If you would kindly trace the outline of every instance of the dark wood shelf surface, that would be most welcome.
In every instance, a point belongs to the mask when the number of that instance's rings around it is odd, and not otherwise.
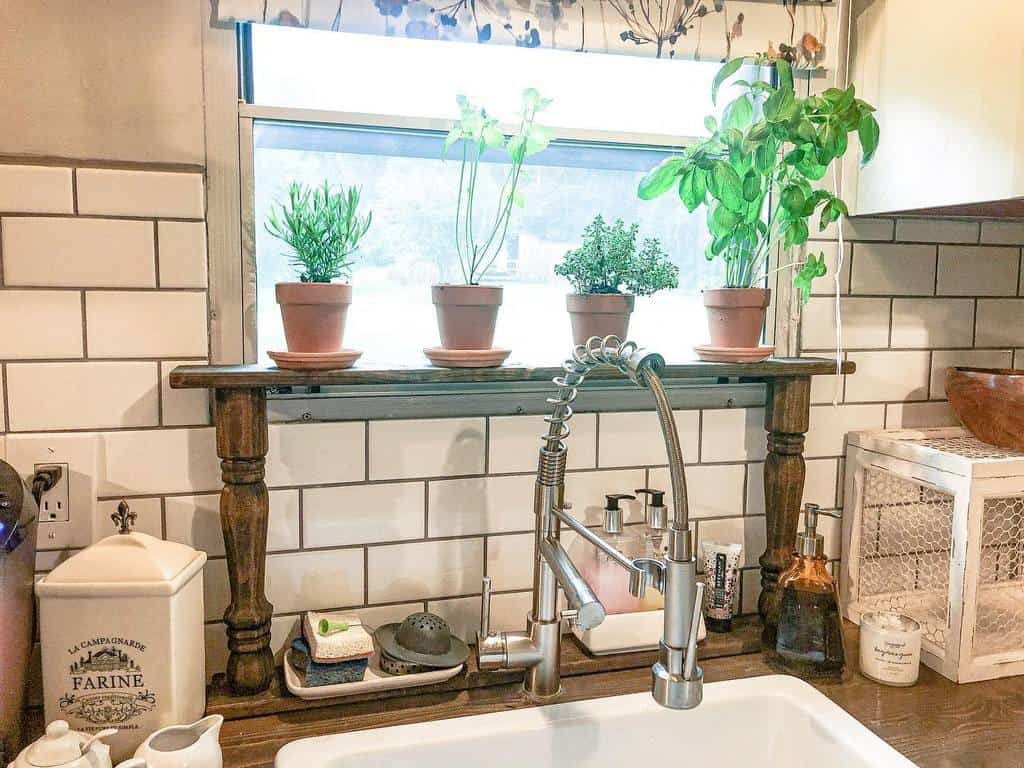
[[[263,365],[178,366],[171,372],[170,383],[173,388],[263,388],[297,386],[471,383],[546,381],[564,372],[561,367],[531,367],[512,364],[493,368],[467,369],[451,369],[432,367],[412,367],[385,369],[353,368],[329,371],[291,371]],[[712,363],[697,361],[667,365],[662,378],[673,379],[738,378],[755,380],[780,377],[830,375],[835,373],[835,360],[820,358],[772,358],[758,363]],[[623,375],[609,366],[593,370],[588,379],[619,379]],[[843,362],[842,373],[851,373],[856,369],[852,362]]]

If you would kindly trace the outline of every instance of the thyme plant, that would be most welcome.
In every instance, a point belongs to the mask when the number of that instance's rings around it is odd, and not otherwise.
[[[279,205],[276,211],[272,206],[265,228],[269,234],[287,244],[291,250],[288,257],[301,282],[329,282],[338,278],[349,279],[354,262],[353,255],[372,222],[372,211],[361,217],[358,213],[361,192],[355,187],[342,188],[336,192],[325,179],[320,187],[311,188],[297,181],[290,183],[287,202]]]
[[[522,177],[522,166],[525,158],[542,151],[550,142],[549,131],[535,124],[536,114],[551,103],[550,99],[543,98],[535,88],[529,88],[523,91],[517,132],[506,139],[496,119],[489,117],[486,110],[475,105],[464,96],[456,97],[461,116],[445,137],[443,158],[454,144],[461,142],[462,153],[456,216],[455,242],[461,268],[466,284],[477,285],[496,260],[506,237],[513,206],[523,206],[526,200],[517,187]],[[488,148],[507,152],[510,165],[500,190],[495,214],[481,230],[476,229],[479,223],[476,208],[480,159]]]
[[[562,262],[554,267],[555,273],[568,279],[578,294],[605,294],[628,293],[640,296],[650,295],[660,290],[678,287],[678,267],[670,261],[656,238],[645,238],[638,251],[637,246],[638,224],[634,223],[627,228],[620,218],[610,227],[599,213],[585,229],[582,246],[566,253]]]
[[[704,120],[710,136],[656,166],[639,184],[638,196],[649,200],[675,188],[690,213],[705,204],[711,239],[705,253],[707,260],[724,259],[726,288],[757,287],[767,274],[768,256],[778,244],[787,250],[808,241],[809,219],[817,214],[819,231],[848,213],[847,203],[824,188],[813,186],[848,149],[848,135],[856,132],[862,149],[862,166],[871,160],[879,142],[879,127],[870,104],[856,97],[852,83],[847,89],[830,88],[819,96],[796,97],[791,66],[784,60],[776,60],[777,85],[761,80],[734,82],[742,91],[725,109],[720,123],[711,115]],[[826,274],[823,253],[810,253],[803,262],[794,263],[794,283],[806,303],[813,278]],[[725,63],[716,76],[711,91],[715,104],[721,84],[738,71],[745,60],[738,58]],[[757,61],[761,72],[767,62]]]

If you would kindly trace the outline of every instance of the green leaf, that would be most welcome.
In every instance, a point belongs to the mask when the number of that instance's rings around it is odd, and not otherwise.
[[[513,202],[516,206],[521,208],[525,207],[525,197],[521,191],[517,190],[513,193],[512,198]]]
[[[709,187],[713,195],[732,211],[740,213],[743,209],[742,182],[736,170],[724,160],[719,160],[714,162],[711,173]]]
[[[695,167],[683,175],[679,184],[679,194],[681,199],[689,212],[694,212],[705,200],[707,190],[705,172]]]
[[[709,115],[704,118],[704,125],[707,131],[713,134],[718,131],[718,126],[716,118],[711,115]]]
[[[804,193],[797,185],[789,185],[783,190],[780,201],[783,208],[795,217],[801,217],[806,200]]]
[[[639,183],[637,193],[639,198],[645,200],[651,200],[661,195],[673,186],[687,161],[682,157],[671,157],[663,161],[646,175]]]
[[[729,104],[725,111],[723,118],[723,126],[727,128],[731,128],[742,130],[750,125],[754,113],[753,106],[749,97],[745,93]]]
[[[788,165],[796,165],[802,161],[805,155],[804,151],[798,147],[786,153],[783,159]]]
[[[549,145],[551,138],[549,132],[544,128],[537,125],[531,124],[526,132],[525,141],[525,150],[524,157],[539,153],[545,149]]]
[[[769,175],[776,166],[778,149],[775,142],[766,142],[757,147],[754,156],[754,166],[758,171],[764,175]]]
[[[875,118],[870,112],[865,112],[862,117],[858,129],[858,134],[862,150],[862,155],[861,166],[866,165],[873,157],[876,151],[879,142],[880,134],[879,124]]]
[[[793,117],[799,109],[793,90],[789,88],[778,88],[765,102],[763,108],[765,118],[770,122],[784,122]]]
[[[457,125],[450,129],[445,138],[441,155],[442,160],[446,158],[448,151],[452,145],[462,138],[461,126]]]
[[[740,217],[734,212],[730,210],[723,205],[716,205],[713,210],[710,224],[712,232],[720,235],[728,232],[739,223]]]
[[[526,88],[522,94],[522,108],[531,110],[536,109],[541,100],[540,92],[535,88]]]
[[[848,107],[854,103],[855,95],[854,85],[852,83],[847,89],[843,90],[836,88],[828,88],[822,95],[825,101],[831,105],[833,112],[838,113],[845,111]]]
[[[816,277],[824,276],[827,271],[823,253],[817,254],[811,254],[807,255],[807,259],[802,267],[794,276],[793,283],[800,293],[801,301],[801,306],[805,305],[810,297],[812,282]]]
[[[793,246],[806,242],[809,236],[809,231],[805,220],[800,217],[789,222],[785,230],[783,245],[787,249]]]
[[[749,170],[744,176],[742,182],[742,194],[745,201],[750,202],[757,200],[761,193],[761,176],[753,170]]]
[[[792,71],[790,63],[784,59],[777,59],[775,62],[776,71],[778,75],[780,86],[792,90],[794,87]]]
[[[711,94],[713,104],[717,104],[717,98],[718,92],[722,84],[742,66],[744,59],[742,57],[733,59],[722,66],[716,75],[713,82]]]
[[[490,122],[483,127],[482,136],[485,146],[490,147],[500,147],[504,145],[505,141],[504,135],[498,126],[496,122]]]

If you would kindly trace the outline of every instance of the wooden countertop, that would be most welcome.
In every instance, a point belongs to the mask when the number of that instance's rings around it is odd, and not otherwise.
[[[842,683],[817,686],[826,695],[922,768],[1022,768],[1024,764],[1024,676],[959,686],[922,666],[920,683],[910,688],[893,688],[872,683],[857,672],[857,628],[847,624],[849,675]],[[228,721],[221,732],[226,768],[263,768],[271,766],[277,750],[287,742],[305,737],[470,715],[530,706],[521,693],[519,680],[506,679],[494,685],[422,692],[298,711],[292,710]],[[646,691],[651,683],[647,657],[637,655],[643,667],[614,668],[625,661],[593,661],[593,667],[607,670],[563,677],[563,702]],[[701,662],[707,683],[774,673],[758,652],[708,659]],[[565,653],[580,655],[568,642]],[[583,668],[580,660],[575,661],[577,673]],[[629,659],[627,654],[611,659]]]
[[[513,382],[546,381],[565,372],[561,367],[533,367],[511,364],[493,368],[467,369],[449,369],[433,367],[404,367],[388,369],[374,369],[356,366],[348,369],[327,371],[291,371],[263,365],[219,366],[178,366],[170,373],[170,385],[174,388],[250,388],[300,386],[457,383],[474,382]],[[835,360],[820,358],[773,358],[757,363],[710,363],[697,361],[665,366],[662,376],[666,379],[695,378],[734,378],[759,379],[792,376],[829,375],[835,373]],[[623,375],[610,366],[593,370],[588,379],[620,379]],[[843,373],[851,373],[856,369],[852,362],[843,362]]]

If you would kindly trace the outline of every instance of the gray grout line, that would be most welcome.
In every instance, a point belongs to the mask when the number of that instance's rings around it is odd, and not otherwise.
[[[163,391],[163,382],[161,365],[161,361],[153,361],[156,370],[156,374],[157,418],[158,425],[164,427],[164,414]]]
[[[76,217],[79,213],[78,190],[78,169],[76,167],[71,169],[72,191],[73,213]]]
[[[89,359],[88,350],[87,315],[87,308],[86,293],[84,290],[80,292],[80,307],[82,327],[82,353],[83,359]]]
[[[0,365],[0,385],[2,385],[3,398],[0,406],[2,406],[4,419],[4,430],[10,430],[11,426],[10,417],[10,413],[8,397],[8,389],[7,366],[5,362]]]
[[[4,287],[5,282],[4,271],[3,248],[3,218],[0,218],[0,288]]]
[[[155,285],[158,289],[161,288],[160,267],[160,249],[158,229],[158,222],[154,219],[152,223],[153,224],[154,266],[154,277]]]
[[[182,217],[148,214],[150,215],[133,215],[93,213],[87,214],[60,212],[36,212],[14,211],[0,211],[0,216],[7,218],[38,218],[65,219],[100,220],[125,221],[151,221],[155,219],[162,221],[191,223],[207,221],[204,217]],[[77,209],[77,197],[74,203]]]
[[[145,357],[113,357],[91,358],[91,361],[109,362],[113,363],[124,362],[192,362],[206,361],[207,357],[191,357],[186,356],[173,358]],[[73,358],[0,358],[0,362],[18,364],[55,363],[71,363],[84,362],[84,358],[80,357]]]
[[[370,421],[363,421],[364,429],[364,482],[370,482]]]
[[[977,298],[975,298],[973,304],[972,334],[972,348],[976,348],[977,340],[977,322],[979,302]]]
[[[157,294],[176,293],[193,293],[205,295],[209,293],[208,288],[178,287],[167,287],[159,288],[155,286],[113,286],[99,285],[77,286],[53,285],[7,285],[2,286],[4,291],[36,292],[76,292],[81,291],[94,292],[143,293]]]
[[[364,604],[370,604],[369,595],[369,547],[363,547],[363,590]]]
[[[426,479],[423,483],[424,507],[423,532],[424,538],[429,537],[429,516],[430,512],[429,495],[430,481]]]
[[[305,548],[305,494],[302,488],[297,489],[298,495],[298,542],[300,550]]]

